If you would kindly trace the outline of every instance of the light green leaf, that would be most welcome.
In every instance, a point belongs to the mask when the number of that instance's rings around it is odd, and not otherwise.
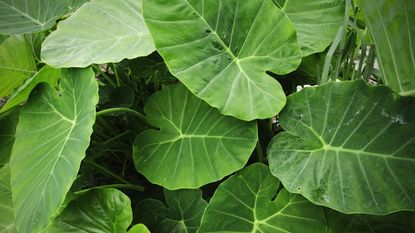
[[[328,233],[396,233],[406,233],[415,232],[415,212],[400,212],[384,216],[368,215],[347,215],[331,210],[325,211],[326,217],[328,223],[329,229]]]
[[[0,169],[0,214],[1,212],[0,221],[0,233],[17,233],[15,225],[15,220],[14,215],[12,198],[12,194],[10,186],[10,168],[9,163]]]
[[[367,25],[371,34],[377,49],[377,56],[383,76],[384,83],[402,96],[415,96],[415,26],[415,3],[411,0],[366,0],[364,1],[359,1],[362,11],[366,19]]]
[[[43,31],[53,27],[55,25],[55,21],[65,13],[70,4],[70,0],[35,0],[37,1],[29,0],[0,0],[0,33],[14,34],[33,33]]]
[[[401,210],[415,210],[415,184],[413,180],[415,173],[415,98],[398,98],[388,87],[368,87],[364,81],[358,80],[349,82],[335,82],[317,87],[307,88],[290,96],[285,109],[280,113],[280,123],[285,132],[278,134],[270,144],[268,153],[270,166],[272,174],[279,178],[290,192],[299,193],[316,204],[323,205],[345,213],[385,214]]]
[[[280,190],[274,200],[274,198],[278,190],[279,183],[277,179],[271,175],[267,166],[259,163],[245,168],[236,175],[231,177],[219,186],[206,209],[202,218],[202,223],[198,233],[219,232],[230,232],[275,233],[297,232],[306,233],[326,232],[326,223],[323,211],[319,206],[314,205],[299,195],[291,194],[284,189]]]
[[[30,45],[23,36],[11,36],[4,41],[0,46],[0,99],[5,96],[9,95],[13,90],[22,84],[24,80],[32,75],[36,72],[36,66],[35,64],[31,46]]]
[[[0,115],[0,168],[4,166],[5,164],[9,162],[10,157],[14,141],[16,127],[18,122],[19,117],[20,109],[16,109],[16,110],[8,112],[8,113]]]
[[[169,190],[184,188],[197,188],[208,183],[219,180],[244,166],[248,160],[256,144],[257,138],[256,122],[247,122],[223,115],[195,96],[182,85],[167,87],[151,96],[144,108],[148,121],[161,130],[150,129],[140,133],[135,139],[133,153],[136,169],[146,177],[152,183],[161,185]]]
[[[89,143],[95,118],[95,106],[98,101],[98,87],[91,69],[75,70],[75,69],[62,71],[59,94],[49,85],[43,84],[34,90],[29,100],[21,111],[11,158],[11,184],[16,217],[16,224],[19,232],[37,232],[47,226],[51,219],[58,211],[65,198],[66,194],[75,178]]]
[[[40,71],[36,73],[31,77],[26,80],[23,85],[19,86],[15,92],[9,96],[8,100],[4,106],[0,109],[0,113],[4,112],[22,103],[27,100],[31,92],[38,84],[43,82],[48,83],[53,86],[55,86],[61,75],[61,70],[52,68],[46,65]]]
[[[132,220],[132,212],[130,200],[125,194],[115,189],[93,189],[85,193],[80,194],[78,198],[70,203],[64,210],[55,220],[47,232],[54,233],[58,232],[61,233],[85,233],[90,232],[125,233]]]
[[[334,39],[339,27],[343,25],[345,10],[345,0],[321,0],[317,2],[314,0],[287,0],[283,8],[282,9],[293,23],[296,30],[303,57],[307,56],[311,54],[324,51]]]
[[[146,226],[142,224],[137,224],[133,226],[128,232],[129,233],[150,233],[150,232]]]
[[[174,191],[164,190],[164,194],[167,206],[160,201],[153,199],[147,199],[138,204],[136,209],[135,216],[139,221],[145,223],[152,232],[163,233],[168,233],[172,232],[179,233],[195,233],[199,226],[202,215],[208,203],[202,199],[202,192],[199,190],[180,190]]]
[[[217,1],[183,0],[144,0],[143,4],[145,20],[153,37],[157,50],[163,57],[171,72],[197,96],[205,101],[210,105],[219,109],[223,114],[233,116],[243,120],[251,120],[259,118],[268,118],[277,114],[285,104],[286,98],[280,84],[265,72],[269,71],[279,74],[286,74],[296,69],[301,60],[301,52],[297,42],[295,30],[289,19],[269,0],[245,1],[239,0]]]
[[[141,0],[94,0],[84,4],[69,18],[59,23],[56,31],[52,32],[43,43],[41,55],[43,61],[48,64],[55,67],[85,67],[94,63],[98,64],[112,62],[118,62],[125,58],[131,59],[141,56],[146,56],[154,51],[154,46],[150,35],[141,14]]]

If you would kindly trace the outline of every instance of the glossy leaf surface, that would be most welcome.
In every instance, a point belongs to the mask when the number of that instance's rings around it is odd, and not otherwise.
[[[299,193],[315,203],[329,207],[345,213],[385,214],[401,210],[415,210],[415,202],[414,198],[415,186],[412,178],[415,174],[415,97],[398,98],[388,87],[369,87],[361,80],[349,82],[338,82],[326,84],[319,87],[307,88],[290,96],[286,107],[280,116],[280,124],[286,131],[276,136],[270,144],[268,153],[271,171],[285,186],[290,192]]]
[[[70,6],[71,0],[35,0],[37,1],[29,0],[0,0],[0,33],[13,34],[33,33],[43,31],[53,27],[56,23],[55,21],[63,15],[67,11]]]
[[[40,70],[34,74],[29,78],[25,80],[25,82],[21,85],[10,95],[6,104],[0,109],[0,113],[4,112],[22,103],[27,100],[32,90],[40,83],[48,83],[54,87],[57,83],[61,74],[61,70],[52,68],[46,65]]]
[[[121,0],[117,1],[109,0],[94,0],[84,4],[72,16],[58,24],[58,28],[47,37],[42,46],[42,50],[41,55],[44,62],[54,67],[85,67],[94,63],[98,64],[112,62],[118,62],[125,58],[130,59],[141,56],[145,56],[154,51],[154,46],[150,35],[142,17],[141,10],[141,0]]]
[[[279,74],[285,74],[295,70],[301,60],[301,52],[297,42],[295,30],[289,19],[270,0],[248,1],[232,0],[228,1],[170,0],[144,0],[143,4],[145,20],[153,37],[157,49],[164,59],[171,72],[197,96],[212,106],[218,108],[222,114],[233,116],[243,120],[251,120],[259,118],[268,118],[278,113],[285,104],[286,97],[279,83],[264,72],[269,71]]]
[[[36,72],[36,67],[32,53],[31,47],[24,37],[20,36],[11,36],[4,41],[0,46],[0,83],[1,81],[0,90],[0,98],[9,95],[14,89],[23,84],[24,80],[32,75]]]
[[[199,190],[180,190],[174,191],[164,190],[164,194],[167,206],[160,201],[153,199],[147,199],[138,204],[135,215],[139,221],[146,224],[152,232],[165,233],[175,232],[178,233],[196,233],[196,231],[200,225],[200,221],[204,210],[208,204],[202,198],[202,192]]]
[[[291,194],[284,189],[278,192],[274,201],[273,199],[278,191],[279,181],[271,175],[267,166],[262,164],[254,164],[247,167],[221,184],[215,192],[206,209],[202,218],[202,223],[198,233],[219,232],[241,232],[264,233],[301,232],[305,233],[326,232],[326,223],[323,211],[319,206],[314,205],[299,195]]]
[[[127,228],[131,224],[132,218],[132,212],[130,200],[125,194],[115,189],[94,189],[80,195],[77,199],[71,202],[55,220],[50,228],[48,228],[48,232],[53,233],[57,232],[62,233],[83,233],[92,232],[125,233]]]
[[[65,196],[76,177],[81,161],[84,157],[86,148],[88,147],[93,124],[95,119],[95,106],[98,101],[98,90],[93,71],[85,68],[84,70],[66,70],[60,81],[59,95],[55,89],[49,85],[44,84],[35,89],[28,102],[22,109],[16,131],[15,141],[12,152],[11,161],[11,184],[16,217],[16,224],[19,232],[37,232],[46,227],[50,220],[58,211],[64,200]]]
[[[248,160],[255,146],[257,138],[256,122],[246,122],[230,117],[222,115],[215,109],[196,97],[182,85],[168,87],[152,95],[146,104],[144,110],[148,121],[161,130],[147,130],[139,134],[135,140],[133,153],[136,169],[153,183],[161,185],[169,189],[196,188],[208,183],[219,180],[244,166]]]
[[[345,0],[322,0],[318,1],[312,0],[287,0],[283,8],[282,9],[293,23],[296,30],[303,57],[307,56],[311,54],[324,51],[334,39],[339,27],[343,25],[345,9]]]
[[[399,94],[405,96],[415,96],[415,26],[415,3],[411,0],[367,0],[359,2],[367,22],[368,27],[377,49],[377,56],[383,76],[384,83]]]

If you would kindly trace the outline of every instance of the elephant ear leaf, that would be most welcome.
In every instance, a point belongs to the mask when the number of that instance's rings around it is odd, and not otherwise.
[[[299,193],[316,204],[323,205],[345,213],[385,214],[402,210],[415,210],[415,200],[414,196],[415,186],[413,179],[415,175],[415,98],[409,97],[399,97],[387,87],[382,86],[370,87],[362,80],[342,82],[333,82],[317,87],[306,88],[301,91],[290,96],[286,107],[280,115],[280,123],[285,132],[278,134],[270,144],[268,154],[272,174],[279,178],[284,185],[290,192]]]
[[[72,69],[61,73],[59,93],[51,86],[47,84],[42,84],[35,89],[28,101],[21,111],[19,120],[16,130],[15,139],[10,160],[11,172],[11,185],[16,218],[16,226],[20,232],[36,232],[43,229],[57,213],[78,172],[82,160],[89,143],[95,118],[95,106],[98,101],[98,86],[94,74],[91,69]]]
[[[278,192],[279,185],[279,181],[271,175],[267,166],[262,164],[256,163],[245,168],[221,184],[215,192],[208,205],[202,218],[202,222],[198,233],[219,232],[241,232],[264,233],[287,232],[300,232],[305,233],[326,232],[326,220],[322,208],[311,203],[300,195],[288,193],[284,188]]]
[[[199,190],[178,190],[174,191],[164,190],[164,193],[166,204],[154,199],[146,199],[137,205],[135,217],[141,222],[146,224],[152,232],[164,233],[175,232],[182,232],[195,233],[199,226],[202,215],[207,205],[206,201],[202,200],[202,192]]]
[[[288,17],[269,0],[246,1],[242,0],[217,1],[173,0],[143,0],[144,18],[154,40],[156,48],[163,57],[172,74],[178,78],[190,91],[210,105],[219,109],[221,113],[245,120],[251,120],[259,118],[268,118],[277,114],[285,104],[286,98],[281,86],[278,82],[265,72],[269,71],[279,74],[286,74],[296,69],[301,60],[301,52],[297,41],[295,29]]]
[[[118,190],[114,189],[93,189],[79,195],[76,200],[70,202],[60,215],[54,220],[53,224],[49,227],[47,232],[53,233],[58,232],[104,232],[113,233],[126,232],[132,221],[132,212],[130,200],[125,194]],[[131,232],[146,233],[145,231],[138,231],[138,229]]]
[[[147,102],[144,109],[148,121],[160,130],[151,129],[142,132],[136,137],[133,147],[133,157],[137,171],[143,174],[151,182],[172,190],[184,188],[197,188],[208,183],[216,181],[242,168],[248,160],[256,144],[257,138],[257,129],[256,122],[247,122],[223,115],[200,99],[195,96],[182,85],[169,86],[162,90],[153,94]]]

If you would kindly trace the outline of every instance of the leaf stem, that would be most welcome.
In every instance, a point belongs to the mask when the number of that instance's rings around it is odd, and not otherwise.
[[[119,76],[118,71],[115,64],[113,62],[112,64],[113,72],[114,72],[116,79],[117,85],[118,87],[122,86],[121,80]]]
[[[258,158],[258,161],[262,163],[266,162],[265,161],[264,156],[262,150],[261,144],[260,144],[259,140],[257,140],[256,149],[257,154]]]
[[[119,181],[125,184],[132,185],[132,184],[123,178],[124,177],[119,176],[103,166],[94,162],[95,161],[88,160],[84,160],[84,162],[92,166],[102,173]]]
[[[100,111],[96,113],[96,116],[100,116],[109,114],[118,113],[130,113],[136,116],[141,120],[149,125],[151,125],[147,120],[145,116],[141,113],[135,110],[128,108],[119,107],[117,108],[111,108],[103,110]]]

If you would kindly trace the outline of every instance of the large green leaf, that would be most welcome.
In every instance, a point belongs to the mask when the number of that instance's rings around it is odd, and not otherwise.
[[[95,118],[95,106],[98,101],[98,90],[92,69],[74,70],[64,70],[61,78],[59,94],[49,85],[43,84],[34,90],[29,100],[21,111],[10,162],[11,168],[11,184],[16,217],[16,224],[19,232],[37,232],[45,227],[53,216],[57,213],[79,169],[80,163],[85,155],[85,151],[89,144],[89,140]]]
[[[368,27],[377,49],[377,56],[385,84],[401,95],[406,96],[415,96],[415,15],[415,5],[413,0],[365,0],[359,2],[366,19]]]
[[[142,224],[137,224],[133,226],[133,228],[132,226],[128,232],[129,233],[150,233],[150,232],[146,226]]]
[[[194,0],[144,0],[143,4],[145,20],[153,37],[157,49],[163,57],[171,72],[196,95],[212,106],[218,108],[223,114],[234,116],[240,119],[249,120],[260,118],[268,118],[278,113],[285,104],[286,98],[280,84],[265,72],[269,71],[279,74],[285,74],[295,70],[301,60],[301,52],[297,42],[295,30],[288,17],[273,4],[271,0],[242,1],[238,0],[219,1],[215,0],[206,1]]]
[[[256,144],[257,138],[256,122],[246,122],[230,117],[222,115],[215,109],[196,97],[182,85],[168,87],[152,95],[146,104],[144,109],[148,120],[161,131],[151,129],[140,133],[136,138],[134,145],[134,159],[137,170],[153,183],[161,185],[169,189],[196,188],[208,183],[219,180],[244,166],[251,154]]]
[[[32,75],[36,72],[36,67],[30,44],[26,40],[23,36],[11,36],[4,41],[0,46],[0,83],[1,81],[0,90],[0,99],[5,96],[9,95],[13,90],[22,84],[24,80]]]
[[[3,114],[0,115],[0,168],[4,166],[5,164],[9,162],[10,157],[14,141],[16,126],[17,126],[20,110],[21,109],[16,109],[16,110]]]
[[[321,0],[317,1],[313,0],[287,0],[283,8],[282,9],[293,23],[297,33],[299,43],[304,57],[311,54],[324,51],[334,39],[339,27],[343,25],[345,10],[345,0]]]
[[[216,191],[206,209],[202,218],[202,223],[198,233],[221,232],[283,233],[291,232],[295,233],[299,232],[306,233],[326,232],[326,223],[324,214],[322,208],[311,203],[299,195],[291,194],[284,189],[280,190],[274,200],[279,184],[278,180],[270,174],[268,167],[262,164],[254,164],[244,169],[221,184]]]
[[[182,190],[172,191],[164,190],[164,194],[167,206],[160,201],[153,199],[147,199],[138,204],[135,212],[135,216],[139,221],[146,224],[152,232],[163,233],[168,233],[172,232],[179,233],[195,233],[199,226],[202,215],[208,203],[202,199],[202,192],[199,190]]]
[[[270,144],[268,155],[272,174],[279,178],[290,192],[299,193],[315,203],[329,207],[345,213],[355,213],[384,214],[400,210],[415,210],[415,184],[413,180],[415,173],[415,98],[407,97],[398,98],[388,87],[368,87],[364,81],[358,80],[349,82],[335,82],[318,87],[306,88],[301,91],[290,96],[285,109],[280,114],[280,125],[287,131],[277,135]]]
[[[12,194],[10,186],[10,168],[9,163],[0,169],[0,214],[1,212],[0,219],[0,233],[13,233],[17,232],[15,225],[15,220],[14,215],[12,198]]]
[[[23,85],[19,86],[9,97],[5,105],[0,109],[0,113],[4,112],[18,105],[27,100],[31,92],[38,84],[43,82],[48,83],[53,86],[55,86],[60,77],[61,71],[60,69],[55,69],[50,67],[46,65],[39,71],[25,81]]]
[[[52,27],[55,25],[55,21],[65,13],[70,5],[70,0],[35,0],[37,1],[29,0],[0,0],[0,33],[15,34],[31,33],[43,31]]]
[[[415,232],[415,212],[400,212],[384,216],[368,215],[348,215],[337,212],[330,209],[325,211],[327,221],[329,228],[328,233],[396,233],[408,233]]]
[[[56,31],[52,32],[43,43],[41,55],[43,61],[48,64],[55,67],[85,67],[91,64],[96,63],[118,62],[125,58],[130,59],[141,56],[145,56],[154,51],[154,46],[150,35],[141,14],[141,0],[93,0],[90,2],[86,3],[80,8],[69,18],[59,23]]]
[[[71,202],[55,220],[47,232],[54,233],[72,233],[102,232],[111,233],[125,233],[132,220],[132,212],[130,200],[125,194],[115,189],[94,189],[80,195],[77,199]]]

